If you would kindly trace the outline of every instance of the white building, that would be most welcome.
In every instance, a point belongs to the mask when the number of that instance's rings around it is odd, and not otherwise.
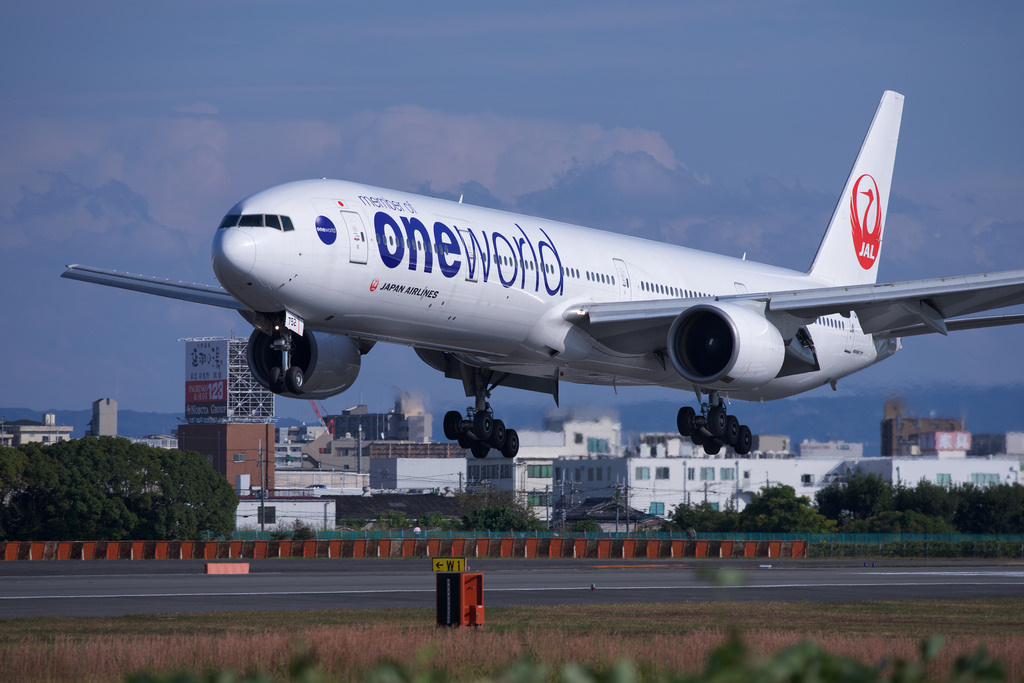
[[[465,484],[466,468],[466,461],[458,458],[394,458],[390,459],[370,459],[370,487],[374,490],[425,492],[423,491],[444,492],[446,489],[453,492],[462,490]]]
[[[486,488],[514,492],[533,508],[539,519],[549,523],[559,494],[555,489],[554,462],[564,458],[601,459],[616,458],[621,455],[621,423],[616,419],[606,416],[590,420],[567,417],[548,418],[545,430],[518,430],[520,442],[519,455],[513,460],[507,460],[493,449],[486,459],[467,458],[466,462],[467,488],[472,491]],[[578,503],[582,498],[572,496]]]
[[[236,512],[236,530],[259,530],[274,531],[289,531],[294,529],[296,521],[314,530],[326,530],[335,528],[336,507],[334,498],[268,498],[264,503],[261,517],[261,501],[257,498],[240,498]]]

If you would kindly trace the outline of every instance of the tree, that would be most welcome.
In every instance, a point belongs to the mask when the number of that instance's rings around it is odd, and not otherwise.
[[[864,520],[894,508],[893,486],[875,474],[864,475],[857,473],[845,483],[834,482],[817,493],[815,497],[817,508],[822,515],[843,525],[850,520]]]
[[[176,539],[195,538],[202,534],[224,536],[233,530],[237,498],[226,479],[215,472],[203,456],[196,453],[153,448],[110,436],[67,441],[47,446],[29,443],[18,448],[24,457],[22,484],[3,499],[3,520],[16,522],[18,540],[65,540]],[[8,526],[8,533],[14,538],[13,527]]]
[[[827,518],[811,506],[811,500],[805,496],[796,496],[794,487],[786,485],[780,485],[763,488],[739,514],[740,531],[795,533],[802,532],[828,533],[836,530],[836,521]]]
[[[26,457],[20,450],[6,447],[0,447],[0,540],[6,540],[18,527],[18,518],[16,512],[10,502],[13,495],[25,486],[24,474],[26,466]]]
[[[715,509],[708,503],[704,502],[695,505],[679,504],[673,510],[670,520],[671,526],[680,531],[687,532],[692,529],[698,533],[717,532],[729,532],[736,531],[739,523],[739,515],[732,509],[721,511]]]
[[[495,506],[478,508],[470,512],[463,517],[463,529],[469,531],[545,531],[546,527],[533,513],[532,511],[510,505]]]

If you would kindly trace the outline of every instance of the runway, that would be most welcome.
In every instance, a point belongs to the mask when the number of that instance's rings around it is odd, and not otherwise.
[[[836,602],[935,599],[1024,599],[1024,563],[990,562],[883,562],[792,560],[788,561],[698,560],[562,560],[470,559],[468,570],[484,573],[484,598],[486,607],[532,605],[591,604],[733,600]],[[0,562],[0,618],[51,616],[77,617],[260,610],[435,608],[436,580],[428,559],[380,560],[275,559],[250,561],[249,575],[206,575],[203,561],[90,561]]]

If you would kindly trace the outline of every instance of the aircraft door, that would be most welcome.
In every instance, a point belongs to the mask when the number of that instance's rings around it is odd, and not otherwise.
[[[618,287],[619,301],[631,301],[632,297],[631,292],[631,285],[627,268],[625,263],[620,259],[614,258],[613,262],[618,282]]]
[[[345,225],[349,240],[350,254],[350,263],[367,264],[368,247],[365,229],[361,218],[359,214],[354,212],[342,210],[340,213]]]

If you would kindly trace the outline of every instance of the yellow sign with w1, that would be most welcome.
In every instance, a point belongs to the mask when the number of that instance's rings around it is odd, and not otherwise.
[[[462,572],[466,571],[466,558],[453,558],[437,557],[432,559],[432,570],[436,572]]]

